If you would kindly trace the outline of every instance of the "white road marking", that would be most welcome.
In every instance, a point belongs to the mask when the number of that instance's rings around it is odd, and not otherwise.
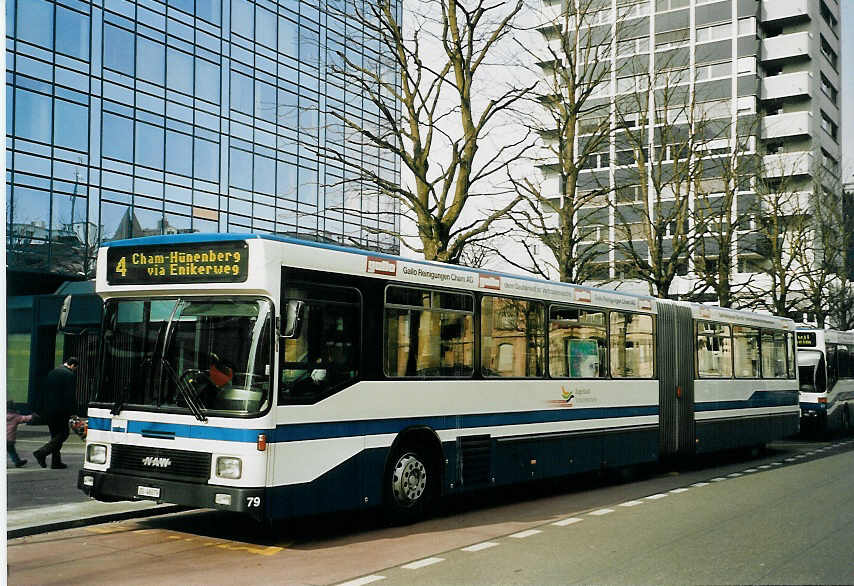
[[[707,482],[700,482],[690,485],[693,487],[702,487],[707,486],[710,484]]]
[[[668,495],[660,492],[659,494],[655,494],[645,497],[645,499],[650,500],[656,500],[664,498]]]
[[[740,473],[736,472],[737,473],[732,473],[726,476],[729,478],[736,478],[741,476],[744,474]]]
[[[614,512],[614,509],[607,508],[603,508],[595,511],[590,512],[589,515],[596,516],[602,516]]]
[[[796,461],[796,458],[788,458],[784,460],[786,461],[784,462],[792,462]]]
[[[338,586],[361,586],[385,579],[385,576],[379,575],[369,575],[361,578],[338,584]]]
[[[619,506],[624,507],[631,507],[643,504],[642,501],[634,500],[626,502],[620,504]]]
[[[721,482],[726,480],[726,478],[721,477],[717,477],[712,479],[711,478],[710,482]]]
[[[672,494],[678,494],[686,492],[690,489],[687,488],[678,488],[668,491]]]
[[[562,527],[574,524],[582,521],[582,518],[571,517],[569,518],[563,519],[556,522],[552,523],[552,525]]]
[[[751,468],[744,470],[744,473],[754,473],[758,471],[756,468]]]
[[[477,544],[463,548],[462,547],[462,551],[471,552],[475,552],[490,548],[500,544],[496,542],[483,542],[478,544]]]
[[[511,535],[508,537],[520,539],[525,538],[538,534],[542,532],[541,530],[533,529],[520,532]]]
[[[771,467],[771,465],[762,465],[758,467],[763,470],[772,468]]]
[[[409,569],[411,570],[418,569],[438,563],[444,561],[444,558],[430,557],[414,562],[401,566],[399,566],[403,569]]]
[[[780,462],[774,462],[770,465],[775,466],[780,466],[783,464]]]

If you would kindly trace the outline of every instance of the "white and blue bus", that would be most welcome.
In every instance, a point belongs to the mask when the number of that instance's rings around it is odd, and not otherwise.
[[[479,489],[732,448],[761,445],[798,431],[799,415],[792,321],[388,255],[270,235],[194,234],[110,242],[99,251],[96,289],[105,301],[98,394],[90,406],[85,463],[77,484],[100,501],[145,499],[246,513],[263,521],[381,505],[398,521],[418,517],[439,497]]]
[[[803,428],[821,432],[830,431],[850,431],[852,423],[851,413],[854,408],[854,332],[818,329],[797,329],[798,361],[800,376],[800,404]]]

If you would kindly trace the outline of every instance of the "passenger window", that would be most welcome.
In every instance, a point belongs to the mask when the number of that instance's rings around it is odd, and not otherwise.
[[[784,333],[779,331],[763,330],[761,347],[762,357],[762,376],[765,378],[787,378],[786,353],[786,341]]]
[[[483,375],[491,377],[542,377],[544,373],[544,329],[545,313],[543,304],[524,300],[484,296],[481,305],[481,355]]]
[[[313,403],[343,388],[359,377],[359,357],[361,338],[361,299],[358,291],[354,289],[307,285],[303,288],[296,286],[286,291],[286,298],[283,307],[299,307],[299,316],[283,316],[283,323],[290,321],[294,326],[293,336],[282,339],[280,365],[281,370],[279,404],[308,404]],[[288,301],[302,301],[302,304],[289,304]]]
[[[733,326],[733,344],[734,366],[735,376],[738,378],[760,378],[759,336],[759,329],[743,326]]]
[[[568,307],[551,307],[549,325],[549,373],[552,378],[603,378],[607,376],[607,341],[605,313],[601,311],[592,311]]]
[[[414,288],[391,286],[386,290],[384,369],[386,375],[396,377],[470,377],[473,373],[474,351],[474,300],[472,295]]]
[[[610,351],[611,373],[613,377],[636,378],[651,378],[655,377],[654,366],[654,322],[652,316],[639,314],[616,312],[610,312]]]
[[[732,378],[732,355],[730,331],[730,326],[713,322],[697,321],[696,325],[697,331],[697,373],[700,378]]]

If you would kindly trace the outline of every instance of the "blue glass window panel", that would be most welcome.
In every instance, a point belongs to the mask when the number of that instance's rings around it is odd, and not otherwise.
[[[39,80],[49,80],[52,76],[52,68],[50,64],[21,55],[18,55],[16,62],[16,69],[18,73],[25,74]],[[18,86],[25,85],[33,89],[41,89],[50,94],[50,86],[41,82],[34,82],[30,80],[26,80],[19,77],[17,81]]]
[[[300,167],[298,171],[298,202],[317,205],[317,171],[307,169]]]
[[[194,176],[199,179],[215,182],[219,180],[219,147],[217,143],[196,137],[194,140],[193,158],[194,162]]]
[[[157,211],[134,207],[133,211],[137,224],[141,230],[140,234],[135,233],[133,237],[155,235],[159,235],[163,233],[163,223],[164,219],[162,211]]]
[[[56,10],[56,51],[75,57],[82,60],[89,60],[89,40],[90,36],[89,25],[89,17],[61,6],[57,5]]]
[[[192,163],[193,159],[192,152],[192,137],[182,133],[166,130],[166,170],[172,173],[189,176],[192,176]]]
[[[195,79],[195,91],[196,97],[216,103],[220,102],[220,67],[217,65],[200,58],[196,58]]]
[[[230,185],[241,189],[252,190],[252,155],[249,153],[240,149],[230,148],[229,165]]]
[[[275,14],[261,7],[256,5],[256,9],[255,20],[256,24],[255,41],[273,49],[276,49],[277,37],[276,24],[277,18]]]
[[[271,122],[275,122],[277,118],[276,95],[276,88],[269,84],[259,81],[255,81],[256,97],[255,116],[267,120]]]
[[[130,76],[134,75],[134,37],[133,33],[106,23],[104,26],[104,66],[115,70]]]
[[[136,126],[136,151],[135,155],[137,164],[143,165],[160,169],[163,169],[164,143],[164,131],[162,128],[148,124],[143,122],[137,121]]]
[[[231,108],[251,115],[253,110],[253,83],[252,79],[242,74],[232,71],[231,76]]]
[[[50,196],[49,192],[15,185],[12,192],[12,223],[21,226],[35,226],[42,225],[50,216]]]
[[[192,15],[194,11],[194,0],[168,0],[169,5],[184,11]]]
[[[88,108],[74,103],[56,99],[54,105],[54,143],[59,146],[82,151],[88,151],[88,139],[89,127]]]
[[[16,0],[8,0],[5,2],[6,24],[6,36],[15,36],[15,22]]]
[[[278,197],[295,200],[296,198],[296,166],[291,163],[282,161],[277,162],[276,194]]]
[[[102,226],[101,235],[101,241],[106,241],[127,238],[131,237],[131,230],[132,224],[130,211],[130,207],[126,205],[103,202],[101,206],[100,222]]]
[[[314,68],[318,67],[319,57],[319,37],[317,32],[309,30],[305,27],[300,27],[299,32],[299,57],[301,66],[309,65]]]
[[[13,123],[14,101],[14,89],[11,85],[6,85],[6,130],[7,134],[13,134]]]
[[[53,203],[51,225],[53,231],[62,233],[63,236],[76,239],[81,245],[85,237],[85,225],[87,210],[87,200],[83,197],[77,197],[60,194],[54,194],[53,199]],[[57,235],[55,232],[54,238],[55,240]]]
[[[193,57],[188,54],[170,47],[167,50],[167,88],[188,94],[192,94],[194,85],[193,82],[194,76]]]
[[[275,160],[256,154],[254,156],[254,191],[260,193],[275,194],[275,189],[276,181]]]
[[[296,95],[290,92],[279,89],[278,94],[277,123],[292,129],[296,129],[299,112],[298,109],[298,100]]]
[[[298,45],[298,25],[294,22],[280,16],[278,30],[278,48],[279,52],[290,56],[298,60],[299,43]]]
[[[133,162],[133,121],[129,119],[106,112],[103,113],[102,150],[102,155],[109,157],[114,158],[128,162]]]
[[[54,5],[46,0],[18,0],[17,5],[17,35],[19,39],[50,49],[53,49],[53,41]]]
[[[196,16],[215,24],[219,25],[221,16],[221,0],[196,0]]]
[[[254,15],[253,4],[246,0],[232,0],[231,27],[233,31],[247,38],[252,39],[254,35]]]
[[[18,137],[37,141],[50,142],[51,134],[51,97],[18,88],[16,92],[15,105],[15,133]]]
[[[163,85],[164,81],[164,73],[165,61],[164,54],[165,48],[163,44],[153,41],[141,36],[137,36],[137,53],[136,57],[137,61],[137,77],[155,84]]]
[[[193,218],[193,232],[218,232],[218,225],[216,221],[197,218]]]
[[[190,231],[191,225],[191,219],[187,216],[176,214],[166,214],[166,217],[164,226],[166,234],[177,233],[185,233]]]

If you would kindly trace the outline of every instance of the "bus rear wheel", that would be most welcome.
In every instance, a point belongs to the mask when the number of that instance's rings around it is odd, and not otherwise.
[[[410,523],[423,517],[426,513],[433,496],[435,481],[434,472],[425,451],[418,448],[405,446],[396,450],[390,460],[390,464],[385,483],[386,489],[385,508],[389,521],[396,524]]]

